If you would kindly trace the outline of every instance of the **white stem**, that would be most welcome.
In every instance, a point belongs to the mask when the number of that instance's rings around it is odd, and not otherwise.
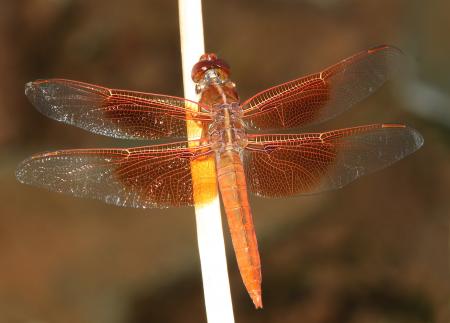
[[[224,244],[219,199],[217,194],[206,203],[196,204],[195,209],[198,241],[207,319],[209,323],[233,323],[234,320]],[[199,100],[195,92],[195,85],[191,78],[191,70],[193,66],[204,52],[203,25],[202,19],[201,0],[178,0],[182,60],[184,91],[185,98],[195,101]],[[188,140],[195,139],[201,129],[191,130],[195,124],[191,123],[188,127]],[[201,171],[205,178],[216,176],[214,167],[207,167]],[[214,173],[208,175],[203,173],[210,170]]]

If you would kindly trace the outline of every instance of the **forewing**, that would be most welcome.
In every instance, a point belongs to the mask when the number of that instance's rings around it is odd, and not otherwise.
[[[249,136],[249,143],[244,153],[244,164],[249,190],[257,195],[267,197],[279,197],[300,194],[306,194],[339,188],[351,182],[361,176],[383,168],[401,159],[419,149],[423,143],[423,138],[416,130],[402,125],[376,124],[319,133],[309,133],[294,135],[255,135]]]
[[[65,150],[40,154],[31,157],[20,164],[16,172],[16,176],[20,182],[79,197],[85,197],[97,199],[120,206],[143,208],[177,206],[187,206],[193,204],[191,171],[190,162],[209,155],[211,151],[208,145],[189,148],[186,142],[172,144],[123,149],[91,149]]]
[[[164,137],[186,137],[186,119],[201,122],[210,122],[211,118],[204,105],[199,107],[197,103],[181,98],[163,95],[112,89],[90,84],[75,81],[60,79],[49,79],[27,83],[25,87],[25,93],[33,105],[42,113],[50,118],[76,126],[95,133],[118,138],[131,139],[156,139]],[[192,112],[192,108],[200,108],[199,112]]]
[[[375,91],[389,78],[398,71],[403,61],[403,54],[399,49],[387,46],[381,46],[357,54],[342,61],[328,68],[321,72],[304,77],[270,88],[257,94],[243,103],[243,118],[249,128],[262,129],[293,128],[319,123],[329,119],[343,112]]]

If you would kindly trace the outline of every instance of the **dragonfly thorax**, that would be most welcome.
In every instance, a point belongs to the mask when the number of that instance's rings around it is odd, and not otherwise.
[[[238,103],[237,102],[229,104],[217,104],[212,107],[213,119],[214,120],[208,128],[209,139],[213,146],[213,149],[217,152],[222,152],[226,150],[242,150],[246,145],[246,134],[242,120],[242,110]]]
[[[200,94],[204,89],[208,87],[212,84],[220,86],[222,86],[226,83],[231,81],[227,78],[224,78],[219,72],[218,70],[213,68],[208,70],[204,72],[203,76],[196,84],[196,90],[197,94]]]

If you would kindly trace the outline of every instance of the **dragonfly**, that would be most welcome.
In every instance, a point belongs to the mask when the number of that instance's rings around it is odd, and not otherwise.
[[[384,45],[362,51],[319,72],[271,87],[242,102],[230,77],[230,66],[215,54],[203,54],[191,70],[199,100],[195,102],[180,97],[115,89],[64,79],[37,80],[26,84],[25,94],[38,111],[51,118],[99,134],[117,138],[151,140],[171,137],[184,139],[169,143],[130,148],[72,149],[36,154],[25,160],[17,167],[16,176],[20,182],[79,197],[94,198],[117,206],[143,208],[181,207],[194,205],[191,163],[206,158],[213,158],[217,171],[217,180],[225,211],[239,270],[246,289],[256,308],[262,308],[261,283],[261,264],[248,193],[267,198],[276,198],[315,193],[340,188],[361,176],[386,167],[419,149],[425,140],[417,130],[402,124],[371,124],[328,131],[290,134],[276,133],[276,129],[296,129],[320,123],[335,117],[374,92],[390,78],[399,73],[404,56],[400,49]],[[201,138],[186,141],[187,121],[192,121],[202,127]],[[269,134],[257,134],[263,129]]]

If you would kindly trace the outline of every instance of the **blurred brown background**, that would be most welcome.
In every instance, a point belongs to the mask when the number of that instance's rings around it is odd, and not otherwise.
[[[366,323],[381,322],[450,322],[448,228],[450,177],[450,60],[450,2],[443,0],[318,0],[204,1],[204,19],[207,50],[217,52],[229,62],[243,99],[267,87],[320,69],[360,50],[386,43],[401,47],[410,59],[411,72],[390,83],[352,110],[319,128],[323,129],[377,122],[402,122],[417,128],[425,137],[425,145],[420,151],[387,169],[363,178],[343,189],[316,196],[277,200],[251,199],[263,264],[263,310],[256,311],[245,292],[228,239],[229,267],[236,322]],[[95,201],[77,199],[21,185],[14,178],[15,165],[34,152],[63,148],[142,145],[105,138],[44,118],[28,103],[23,92],[24,83],[37,78],[62,77],[115,87],[182,96],[176,1],[123,1],[39,0],[17,1],[0,0],[0,322],[94,322],[98,323],[205,322],[193,209],[141,210],[118,208]]]

